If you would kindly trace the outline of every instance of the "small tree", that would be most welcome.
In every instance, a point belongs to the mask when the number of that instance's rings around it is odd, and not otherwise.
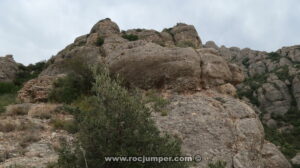
[[[106,68],[101,68],[94,71],[95,81],[93,89],[96,95],[85,99],[80,103],[78,103],[78,111],[73,112],[80,128],[77,147],[75,151],[65,150],[61,153],[58,164],[62,167],[70,167],[71,163],[73,167],[106,168],[162,168],[182,168],[186,167],[186,163],[182,162],[148,162],[144,163],[136,162],[106,162],[104,157],[111,156],[180,156],[180,144],[178,140],[167,135],[162,136],[151,119],[149,110],[145,106],[140,97],[136,95],[130,95],[129,92],[120,85],[120,80],[111,78]]]

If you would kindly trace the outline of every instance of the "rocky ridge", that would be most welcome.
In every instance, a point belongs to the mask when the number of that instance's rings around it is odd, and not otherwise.
[[[300,72],[300,46],[298,45],[288,47],[284,47],[274,52],[269,53],[261,51],[257,51],[246,48],[247,49],[240,49],[236,47],[227,48],[224,46],[218,47],[214,42],[210,41],[203,46],[208,48],[212,47],[215,48],[222,57],[231,62],[239,65],[243,69],[246,79],[243,83],[237,85],[239,97],[255,106],[256,112],[261,115],[262,122],[266,125],[266,129],[270,129],[274,130],[271,134],[273,140],[278,142],[283,150],[292,158],[298,153],[299,156],[300,145],[298,144],[299,140],[299,121],[300,109],[299,92],[300,84],[299,80]],[[280,141],[280,136],[284,137],[286,139]],[[283,145],[288,142],[291,147]],[[276,135],[274,138],[272,134]]]
[[[50,90],[55,78],[68,71],[63,68],[65,64],[75,59],[80,59],[89,64],[103,63],[108,66],[111,72],[120,74],[128,83],[132,87],[138,87],[145,90],[150,89],[157,89],[170,103],[167,107],[169,115],[163,116],[153,110],[153,118],[160,129],[179,137],[183,141],[182,149],[185,155],[200,154],[203,158],[202,162],[196,163],[193,167],[205,167],[208,163],[220,160],[226,161],[227,167],[242,168],[267,168],[271,165],[275,168],[290,168],[290,164],[277,148],[276,146],[266,141],[264,137],[264,130],[258,116],[252,108],[241,100],[236,99],[236,86],[244,80],[243,69],[234,63],[227,61],[233,54],[224,55],[216,46],[203,45],[194,27],[186,24],[181,23],[171,28],[158,32],[154,30],[136,29],[121,32],[118,25],[109,19],[105,19],[100,21],[94,26],[89,34],[76,38],[75,41],[49,60],[49,66],[42,72],[38,78],[28,82],[19,93],[19,99],[27,103],[39,103],[46,100],[47,94]],[[24,155],[13,157],[15,162],[24,158],[27,162],[35,158],[28,158]],[[7,166],[13,163],[6,160],[0,164]],[[45,118],[40,121],[48,123],[49,119]],[[8,138],[4,138],[5,143],[10,140]]]

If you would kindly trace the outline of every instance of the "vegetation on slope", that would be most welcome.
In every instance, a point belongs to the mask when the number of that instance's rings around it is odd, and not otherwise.
[[[46,62],[42,61],[44,62],[39,62],[35,64],[31,64],[27,66],[21,65],[19,65],[19,67],[20,71],[18,72],[14,81],[12,82],[0,82],[0,113],[4,112],[6,108],[6,106],[12,104],[16,103],[16,100],[17,92],[22,86],[27,81],[36,77],[40,74],[40,72],[46,68]]]
[[[150,112],[146,105],[147,102],[155,102],[157,109],[160,109],[166,102],[154,96],[149,96],[150,99],[144,100],[139,92],[129,91],[122,86],[122,81],[117,77],[112,77],[106,68],[102,67],[94,68],[93,73],[90,73],[94,78],[84,77],[78,74],[86,74],[81,72],[76,73],[78,78],[88,78],[90,83],[93,83],[93,87],[84,89],[75,85],[76,81],[80,87],[85,80],[73,80],[74,74],[70,73],[59,85],[56,85],[53,91],[58,96],[52,97],[52,101],[57,101],[70,104],[65,109],[74,115],[77,125],[78,133],[77,142],[72,146],[65,144],[65,147],[61,149],[58,163],[54,166],[62,168],[70,168],[83,167],[96,168],[100,167],[119,168],[127,167],[138,168],[142,167],[146,168],[165,167],[179,168],[186,167],[186,163],[182,162],[148,162],[144,163],[138,162],[105,162],[105,156],[180,156],[180,141],[168,135],[161,136],[150,116]],[[76,90],[77,95],[69,94],[63,100],[59,97],[64,96],[65,92],[58,92],[57,89],[63,89],[70,90]]]

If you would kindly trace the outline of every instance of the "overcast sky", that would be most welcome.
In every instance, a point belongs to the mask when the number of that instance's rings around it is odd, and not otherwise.
[[[210,40],[215,41],[218,45],[235,46],[242,48],[248,47],[253,49],[260,50],[272,51],[285,46],[300,44],[300,0],[0,0],[0,56],[8,54],[13,54],[16,61],[26,64],[48,59],[73,41],[76,37],[88,33],[93,25],[99,20],[109,17],[119,25],[120,29],[143,28],[155,29],[160,31],[164,28],[173,26],[178,22],[184,22],[195,26],[203,43]]]

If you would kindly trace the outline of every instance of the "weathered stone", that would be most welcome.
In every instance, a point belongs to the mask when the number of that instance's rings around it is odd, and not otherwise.
[[[135,86],[146,89],[153,88],[180,88],[182,89],[187,88],[194,89],[200,86],[200,76],[201,72],[200,65],[200,58],[194,50],[190,48],[165,48],[153,43],[145,43],[136,41],[124,44],[121,44],[120,48],[116,48],[113,50],[107,49],[108,56],[106,61],[110,69],[114,73],[118,73],[123,76],[123,78]]]
[[[162,116],[158,113],[153,113],[153,117],[156,122],[156,124],[162,131],[179,137],[182,141],[182,149],[184,154],[193,156],[197,154],[202,155],[202,161],[197,163],[196,167],[207,167],[208,163],[220,160],[227,162],[227,167],[252,168],[262,168],[263,164],[261,155],[261,151],[264,137],[263,128],[258,118],[255,113],[250,107],[238,100],[224,95],[209,91],[207,92],[202,92],[190,95],[172,95],[169,99],[171,104],[166,107],[170,110],[167,116]]]
[[[296,153],[298,154],[293,158],[292,157],[291,162],[295,165],[300,165],[300,153]]]
[[[218,49],[219,48],[215,43],[214,41],[207,41],[204,46],[206,48],[211,48]]]
[[[4,57],[0,57],[0,82],[10,82],[14,80],[16,75],[18,71],[19,70],[18,65],[14,60],[12,55],[7,55]]]
[[[257,92],[258,96],[258,100],[260,103],[260,107],[262,108],[268,113],[281,116],[283,115],[289,110],[291,102],[291,97],[289,93],[288,89],[284,82],[283,82],[279,80],[274,80],[273,83],[266,83],[262,84],[261,88],[259,88]]]
[[[106,37],[113,34],[119,34],[120,32],[120,30],[118,26],[115,22],[112,22],[108,17],[107,19],[101,20],[92,27],[94,28],[92,28],[90,33],[92,34],[93,33],[97,33],[102,37]]]
[[[188,46],[191,47],[200,48],[202,45],[202,43],[194,26],[193,25],[189,25],[182,23],[178,23],[177,25],[172,28],[171,28],[170,32],[172,35],[174,39],[177,46],[188,47]]]
[[[53,86],[54,81],[59,77],[49,76],[41,76],[41,77],[34,79],[30,80],[24,84],[24,86],[18,93],[18,99],[26,103],[43,102],[47,101],[48,97],[49,94]]]
[[[262,153],[264,164],[265,165],[264,168],[291,168],[291,166],[289,162],[279,150],[275,145],[269,142],[265,141],[263,146]]]

